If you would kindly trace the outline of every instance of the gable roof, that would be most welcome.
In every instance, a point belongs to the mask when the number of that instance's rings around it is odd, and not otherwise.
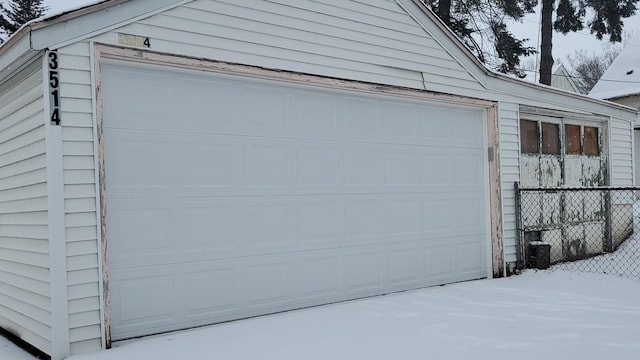
[[[636,33],[632,38],[629,44],[626,45],[618,56],[604,73],[598,82],[590,92],[589,95],[600,99],[614,99],[633,95],[640,94],[640,33]]]
[[[106,32],[189,2],[194,0],[102,0],[76,9],[34,20],[26,24],[6,42],[0,46],[0,82],[8,76],[26,66],[44,50],[62,47]],[[516,79],[489,69],[480,62],[475,56],[442,21],[419,0],[394,0],[462,66],[483,86],[498,92],[508,94],[516,92],[526,97],[538,91],[572,97],[600,105],[628,110],[626,106],[601,101],[579,94],[547,86]]]
[[[552,75],[551,86],[573,92],[578,93],[579,91],[572,76],[568,71],[563,65],[559,65]]]

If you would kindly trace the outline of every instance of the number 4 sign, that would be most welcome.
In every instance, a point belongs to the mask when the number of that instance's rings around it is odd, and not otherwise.
[[[59,66],[59,59],[57,51],[50,51],[47,53],[48,65],[48,80],[49,86],[50,108],[50,117],[51,125],[55,125],[57,126],[61,125],[60,106],[60,89]]]

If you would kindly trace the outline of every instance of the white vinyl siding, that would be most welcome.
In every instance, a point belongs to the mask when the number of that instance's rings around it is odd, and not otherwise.
[[[505,261],[515,261],[515,210],[512,184],[519,179],[518,103],[553,108],[557,110],[612,113],[615,109],[574,98],[565,97],[540,89],[535,90],[500,79],[489,81],[490,89],[485,89],[443,47],[392,0],[352,1],[312,0],[289,1],[281,0],[269,1],[249,0],[241,2],[212,0],[192,2],[60,49],[63,111],[63,137],[66,243],[68,262],[69,321],[72,353],[101,348],[99,252],[94,159],[90,46],[89,41],[118,45],[118,32],[150,37],[152,51],[283,70],[454,94],[496,101],[498,108]],[[610,132],[617,134],[611,145],[612,185],[631,185],[631,123],[627,120],[615,120]],[[27,200],[17,197],[15,192],[0,191],[0,213],[9,209],[46,209],[46,183],[37,183],[23,187],[30,193],[41,195]],[[0,236],[0,240],[46,252],[49,245],[38,238],[47,236],[47,228],[32,227],[21,235],[36,238],[25,242]],[[12,169],[18,175],[44,168],[44,142],[41,148],[30,148],[32,156],[27,162]],[[21,277],[18,281],[33,292],[50,290],[47,282]],[[0,155],[5,140],[0,131]],[[441,36],[440,42],[447,45],[449,41]],[[623,143],[612,144],[621,138]]]
[[[479,88],[475,80],[393,0],[355,1],[301,0],[296,2],[251,0],[240,2],[228,1],[195,1],[99,36],[96,41],[118,44],[118,33],[132,34],[151,38],[152,50],[277,69],[282,69],[318,75],[423,89],[423,72],[430,83],[445,83],[457,80],[469,87]]]
[[[514,183],[520,181],[520,162],[519,157],[520,153],[519,136],[519,106],[515,103],[501,102],[499,110],[499,143],[502,189],[501,187],[502,202],[503,238],[505,258],[506,263],[516,261],[516,225]]]
[[[44,108],[41,70],[36,68],[34,73],[14,87],[10,92],[0,95],[0,326],[12,332],[44,352],[49,352],[51,348],[51,311],[49,262],[48,217],[46,162],[45,157],[46,150],[44,126]]]
[[[99,255],[95,177],[93,114],[91,80],[91,66],[89,43],[78,43],[59,50],[63,133],[63,171],[65,198],[65,215],[69,320],[71,353],[101,348],[101,322],[99,284]]]
[[[627,121],[613,118],[611,122],[610,148],[611,174],[610,178],[612,186],[633,186],[633,124]]]

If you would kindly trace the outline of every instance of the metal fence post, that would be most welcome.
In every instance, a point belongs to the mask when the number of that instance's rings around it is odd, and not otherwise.
[[[524,256],[523,232],[522,228],[521,209],[521,195],[519,187],[519,182],[514,182],[515,213],[516,219],[516,253],[517,261],[516,266],[518,270],[524,270],[526,262]]]
[[[612,219],[613,215],[613,208],[611,202],[611,189],[606,189],[602,191],[604,195],[605,227],[605,232],[603,248],[603,252],[612,252],[614,247],[613,244],[613,228],[612,230],[613,223]]]

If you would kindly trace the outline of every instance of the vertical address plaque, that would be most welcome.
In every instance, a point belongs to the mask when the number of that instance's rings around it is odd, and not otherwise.
[[[59,59],[57,51],[54,50],[47,53],[48,63],[48,74],[50,105],[50,117],[51,125],[59,126],[61,125],[60,106],[60,90],[59,67]]]

